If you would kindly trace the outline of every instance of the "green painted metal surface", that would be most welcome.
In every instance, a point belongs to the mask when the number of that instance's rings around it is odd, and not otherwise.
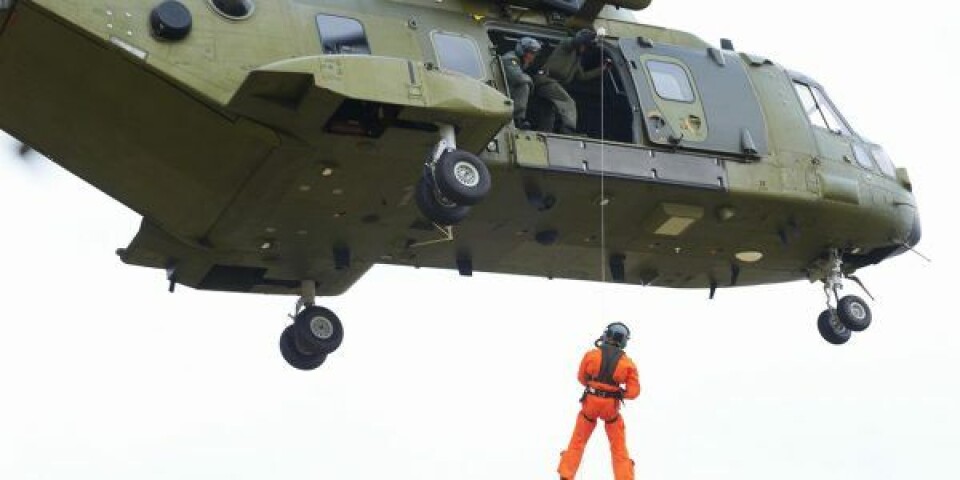
[[[182,41],[160,40],[152,33],[149,18],[156,0],[19,0],[0,14],[0,126],[144,217],[143,228],[120,258],[131,264],[176,270],[178,282],[198,288],[271,293],[296,293],[299,280],[318,280],[320,295],[342,293],[375,262],[456,269],[456,259],[468,254],[476,271],[599,280],[599,211],[604,207],[606,252],[624,256],[624,282],[684,288],[760,284],[804,279],[828,247],[851,252],[851,269],[879,261],[908,241],[919,218],[906,171],[890,176],[855,158],[854,145],[871,152],[878,145],[811,126],[793,87],[792,74],[765,58],[717,51],[692,34],[633,22],[621,12],[602,10],[592,26],[606,30],[606,54],[615,68],[597,82],[571,87],[584,118],[605,119],[604,129],[586,120],[593,137],[517,130],[510,124],[511,107],[496,54],[521,33],[552,42],[569,35],[577,22],[559,22],[549,11],[500,9],[492,1],[316,0],[260,1],[248,20],[229,20],[203,0],[182,0],[193,16],[192,32]],[[453,125],[459,147],[480,154],[493,173],[493,190],[447,238],[418,212],[412,193],[444,125]],[[621,45],[642,38],[664,51],[698,52],[719,74],[683,55],[672,56],[693,78],[698,100],[711,91],[736,91],[736,112],[710,113],[734,107],[696,101],[683,107],[652,99],[648,70],[632,67]],[[371,55],[324,54],[317,15],[347,18],[358,22]],[[438,66],[457,64],[437,57],[436,33],[452,33],[473,42],[482,73],[478,78]],[[686,141],[665,142],[646,120],[654,104],[672,132],[687,131]],[[350,249],[350,268],[335,264],[334,250]],[[761,261],[745,264],[736,253],[764,252]],[[618,129],[618,138],[598,138],[606,129]],[[738,74],[735,82],[720,78],[730,71]],[[739,135],[746,124],[752,138]],[[642,8],[643,0],[622,6]]]

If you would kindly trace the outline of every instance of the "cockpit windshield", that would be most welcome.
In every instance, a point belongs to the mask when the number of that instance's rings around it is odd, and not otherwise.
[[[794,84],[796,91],[803,105],[804,110],[811,124],[844,136],[852,136],[852,130],[847,124],[839,113],[836,108],[819,86],[811,85],[795,80]]]

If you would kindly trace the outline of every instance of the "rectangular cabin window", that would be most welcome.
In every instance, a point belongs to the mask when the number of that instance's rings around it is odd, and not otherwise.
[[[345,54],[368,55],[372,53],[362,24],[355,19],[330,15],[317,15],[317,23],[324,54]]]
[[[676,101],[689,103],[695,100],[693,88],[686,70],[679,65],[672,63],[649,60],[646,64],[658,96],[666,100]]]
[[[439,32],[433,32],[432,38],[437,57],[438,65],[442,70],[455,71],[476,79],[482,79],[486,77],[478,46],[473,39],[459,34]]]
[[[852,136],[852,132],[829,101],[826,96],[820,88],[804,84],[799,82],[794,82],[795,88],[803,106],[805,112],[812,125],[823,128],[838,134],[846,136]]]

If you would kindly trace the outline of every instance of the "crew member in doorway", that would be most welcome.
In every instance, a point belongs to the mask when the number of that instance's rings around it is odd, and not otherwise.
[[[630,337],[630,330],[622,322],[608,325],[602,336],[595,344],[597,348],[585,353],[579,368],[578,379],[585,388],[581,401],[581,410],[578,414],[574,431],[568,447],[562,454],[558,472],[562,480],[573,480],[579,467],[585,447],[598,421],[603,421],[610,446],[615,480],[634,480],[634,464],[629,455],[626,444],[624,421],[620,413],[620,407],[624,400],[634,399],[641,393],[637,369],[634,363],[623,351]]]
[[[508,52],[501,57],[514,106],[514,122],[518,128],[529,130],[532,126],[526,116],[528,102],[534,87],[534,82],[528,71],[542,47],[539,41],[530,37],[523,37],[517,43],[514,51]]]
[[[586,82],[600,77],[608,65],[605,61],[599,67],[587,72],[583,70],[581,63],[582,58],[589,48],[593,48],[597,43],[597,34],[590,29],[582,29],[576,33],[574,37],[561,41],[548,57],[543,68],[543,74],[534,77],[534,90],[536,95],[549,101],[553,104],[560,116],[562,124],[559,129],[559,133],[570,134],[576,133],[578,116],[576,103],[564,87],[576,82]]]

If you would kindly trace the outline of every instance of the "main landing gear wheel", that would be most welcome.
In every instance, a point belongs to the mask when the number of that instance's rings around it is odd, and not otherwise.
[[[842,298],[838,301],[836,312],[840,322],[846,327],[851,330],[857,332],[863,331],[869,327],[872,321],[872,314],[869,307],[864,300],[859,297],[853,295],[849,295]]]
[[[820,314],[817,322],[819,331],[822,337],[828,342],[835,345],[840,345],[846,343],[850,338],[852,333],[839,319],[835,312],[831,309],[827,309]]]
[[[302,370],[314,370],[324,363],[328,355],[337,350],[342,342],[344,333],[342,324],[338,317],[330,310],[315,305],[317,289],[317,282],[313,280],[302,280],[300,297],[295,308],[296,315],[290,315],[295,322],[284,329],[279,341],[282,357],[293,367]]]
[[[469,213],[471,207],[458,205],[445,198],[440,194],[427,177],[422,177],[416,186],[415,197],[416,202],[422,214],[437,225],[444,226],[456,225],[465,218]]]
[[[295,316],[293,329],[298,341],[302,342],[308,349],[326,354],[333,353],[340,345],[343,339],[343,327],[338,317],[331,311],[325,308],[316,306],[308,306]]]
[[[485,164],[475,155],[469,152],[457,149],[455,129],[452,125],[438,124],[438,131],[441,137],[424,163],[424,173],[416,187],[415,200],[422,214],[428,219],[439,226],[449,226],[457,224],[466,218],[472,206],[477,204],[487,196],[491,187],[491,175]]]
[[[437,188],[441,195],[456,204],[466,206],[475,205],[485,198],[491,187],[491,176],[485,164],[473,154],[462,150],[451,150],[443,153],[435,163],[433,170],[433,175]]]
[[[327,357],[327,353],[312,351],[301,341],[298,340],[293,325],[286,327],[281,336],[279,344],[282,356],[291,366],[300,370],[314,370],[323,364]]]

